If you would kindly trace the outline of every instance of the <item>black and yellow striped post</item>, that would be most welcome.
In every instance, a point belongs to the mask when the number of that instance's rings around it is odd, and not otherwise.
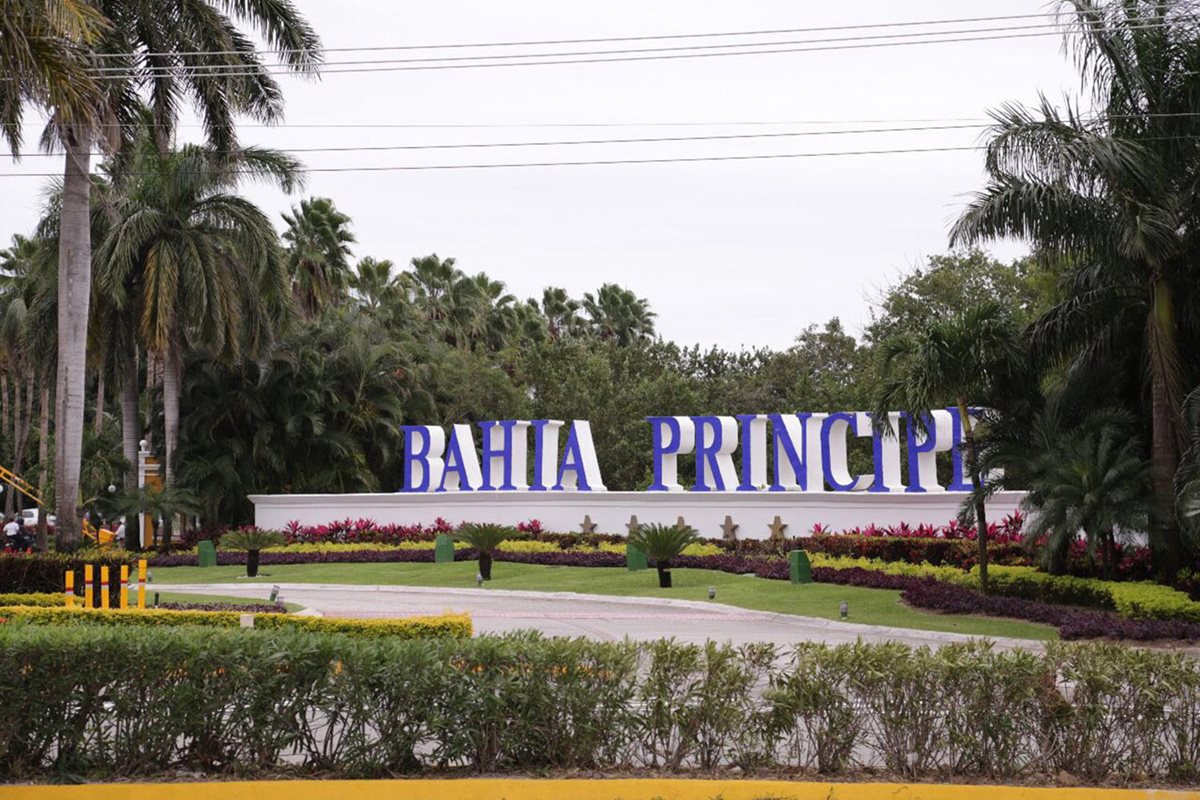
[[[103,564],[100,568],[100,584],[101,590],[100,603],[100,607],[105,610],[110,609],[110,600],[109,567]]]
[[[65,606],[68,608],[74,608],[75,604],[74,577],[74,570],[67,570],[65,573]]]
[[[85,596],[84,607],[89,609],[94,608],[94,598],[93,579],[94,581],[93,565],[87,563],[84,567]]]
[[[128,608],[128,592],[129,568],[127,564],[120,565],[120,588],[119,605],[120,609],[124,610]]]

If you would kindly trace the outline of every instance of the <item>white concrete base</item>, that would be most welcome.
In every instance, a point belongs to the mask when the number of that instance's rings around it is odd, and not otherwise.
[[[868,493],[676,492],[476,492],[429,494],[251,495],[258,528],[283,529],[292,521],[305,525],[319,525],[347,519],[370,519],[379,524],[430,525],[439,516],[454,525],[464,522],[493,522],[512,525],[537,519],[548,532],[579,532],[586,515],[596,524],[596,532],[623,534],[632,514],[642,523],[674,523],[680,516],[706,538],[719,538],[727,514],[738,526],[739,539],[767,539],[776,515],[787,525],[786,535],[809,535],[814,525],[821,524],[836,532],[871,524],[883,526],[901,523],[942,525],[957,516],[966,494],[945,492],[872,494]],[[1025,493],[1000,491],[989,503],[995,520],[1017,509]]]

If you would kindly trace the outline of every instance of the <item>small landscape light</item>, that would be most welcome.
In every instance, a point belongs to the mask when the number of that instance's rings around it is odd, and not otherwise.
[[[477,571],[475,578],[478,587],[482,588],[483,583],[484,579],[481,573]]]
[[[277,585],[273,585],[269,596],[270,602],[276,602],[278,599],[280,591],[280,587]]]
[[[716,595],[716,586],[709,586],[707,592],[708,597],[710,600],[715,599]]]
[[[839,606],[840,618],[844,620],[848,618],[849,606],[848,601],[842,600]]]
[[[159,605],[159,593],[155,591],[153,599],[153,606],[156,607]]]
[[[116,492],[116,488],[114,484],[110,484],[107,488],[108,493],[113,494]]]

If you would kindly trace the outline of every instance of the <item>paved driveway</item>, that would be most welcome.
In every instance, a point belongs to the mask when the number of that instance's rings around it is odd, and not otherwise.
[[[862,639],[869,642],[896,640],[915,645],[938,645],[971,639],[961,634],[881,627],[748,610],[712,603],[676,600],[508,590],[312,584],[280,584],[283,599],[326,616],[365,617],[394,617],[443,613],[448,610],[470,613],[478,633],[496,633],[533,628],[552,636],[586,637],[601,640],[675,638],[698,643],[709,639],[737,643],[768,641],[784,644],[808,640],[837,644]],[[272,588],[267,584],[232,583],[154,586],[158,591],[266,598]],[[1040,642],[1014,639],[994,639],[998,647],[1041,648]]]

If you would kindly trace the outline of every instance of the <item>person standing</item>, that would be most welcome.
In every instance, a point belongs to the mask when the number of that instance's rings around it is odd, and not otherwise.
[[[9,519],[3,528],[7,545],[15,545],[17,538],[21,532],[21,527],[15,516]]]
[[[120,517],[118,525],[114,533],[114,537],[118,547],[124,549],[126,542],[126,522],[124,517]]]

